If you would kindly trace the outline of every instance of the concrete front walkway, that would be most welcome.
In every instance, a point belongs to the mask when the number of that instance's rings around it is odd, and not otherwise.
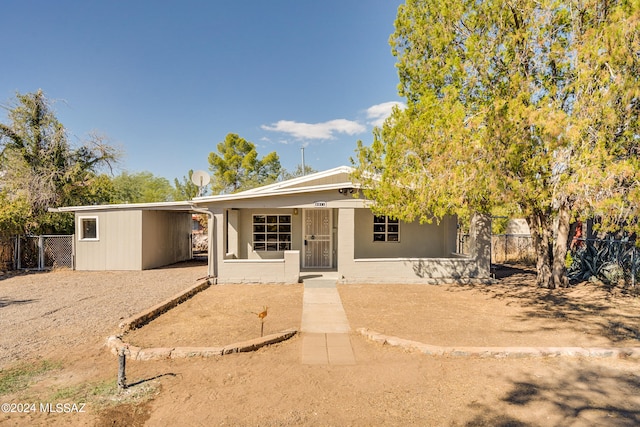
[[[337,279],[324,276],[303,279],[304,287],[302,320],[301,324],[302,340],[302,363],[312,365],[350,365],[355,364],[355,359],[350,341],[349,333],[351,329],[339,296],[336,286]]]

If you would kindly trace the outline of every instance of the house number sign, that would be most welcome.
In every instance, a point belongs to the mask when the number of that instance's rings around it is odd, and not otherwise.
[[[327,202],[325,201],[317,201],[313,203],[316,208],[323,208],[327,207]]]

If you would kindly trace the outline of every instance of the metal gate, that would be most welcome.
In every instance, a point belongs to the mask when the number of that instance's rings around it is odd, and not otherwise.
[[[332,268],[332,263],[331,249],[332,247],[332,237],[331,210],[327,209],[304,209],[304,268]]]

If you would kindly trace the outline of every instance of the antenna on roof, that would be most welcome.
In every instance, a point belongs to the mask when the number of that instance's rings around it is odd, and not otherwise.
[[[201,197],[203,189],[210,181],[210,175],[206,172],[201,170],[197,170],[192,173],[191,180],[198,188],[198,197]]]
[[[304,147],[301,147],[302,161],[302,176],[304,176],[306,175],[305,164],[304,151]]]

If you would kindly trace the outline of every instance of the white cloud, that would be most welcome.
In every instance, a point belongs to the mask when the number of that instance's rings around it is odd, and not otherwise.
[[[398,108],[403,109],[405,108],[405,104],[396,101],[392,101],[370,106],[366,111],[367,115],[367,119],[371,119],[368,123],[374,126],[382,126],[383,122],[390,116],[394,107],[398,106]]]
[[[322,140],[326,140],[335,139],[335,133],[341,133],[351,135],[362,133],[366,131],[366,127],[358,122],[342,119],[338,119],[325,122],[312,124],[285,120],[281,120],[274,124],[270,125],[262,125],[261,128],[265,130],[286,133],[298,139],[309,140],[315,139]]]

